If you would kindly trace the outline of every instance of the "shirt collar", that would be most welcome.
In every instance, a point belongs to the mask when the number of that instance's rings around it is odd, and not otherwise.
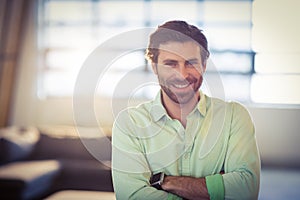
[[[201,91],[199,91],[200,95],[200,101],[198,103],[196,107],[202,116],[205,116],[207,111],[206,102],[206,95]]]
[[[168,115],[165,108],[162,103],[161,94],[161,89],[156,96],[151,107],[151,108],[150,112],[154,121],[158,121],[159,120],[164,116],[168,116]],[[206,95],[201,91],[199,91],[200,95],[200,100],[195,108],[191,113],[195,112],[195,110],[198,110],[201,115],[204,116],[206,115]]]
[[[156,96],[151,107],[151,108],[150,112],[154,120],[155,121],[156,121],[160,120],[163,116],[167,116],[167,113],[162,103],[161,94],[161,89]]]

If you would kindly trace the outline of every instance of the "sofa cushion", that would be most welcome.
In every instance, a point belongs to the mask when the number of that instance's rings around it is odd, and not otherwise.
[[[2,164],[27,158],[30,155],[34,148],[39,138],[39,130],[34,127],[6,127],[8,128],[4,128],[0,129],[0,164]]]
[[[0,198],[7,199],[35,199],[41,197],[46,194],[51,187],[55,180],[59,174],[61,169],[60,163],[55,160],[47,160],[43,161],[31,161],[15,162],[1,166],[0,169]]]
[[[71,189],[82,190],[113,191],[113,187],[111,173],[111,169],[108,165],[108,162],[106,165],[96,160],[86,160],[66,159],[60,160],[62,168],[61,174],[57,180],[55,185],[54,190],[62,190]]]
[[[77,128],[70,126],[54,126],[52,127],[39,127],[40,133],[40,139],[32,155],[32,159],[75,159],[92,160],[96,159],[100,161],[106,162],[111,160],[111,142],[109,136],[105,136],[101,134],[98,128],[80,128],[80,134]]]

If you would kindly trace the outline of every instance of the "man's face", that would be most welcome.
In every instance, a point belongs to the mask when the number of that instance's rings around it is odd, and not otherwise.
[[[172,101],[179,104],[186,104],[190,102],[193,98],[199,98],[199,93],[198,91],[201,85],[203,80],[202,76],[205,70],[206,66],[203,66],[200,54],[200,47],[194,42],[168,42],[159,46],[159,53],[157,63],[153,63],[152,65],[154,72],[158,77],[158,80],[163,92],[163,97],[167,98]]]

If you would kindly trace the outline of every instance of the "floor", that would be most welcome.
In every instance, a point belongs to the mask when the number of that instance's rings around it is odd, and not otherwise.
[[[297,170],[293,169],[262,169],[261,176],[261,178],[259,200],[300,200],[300,169]]]

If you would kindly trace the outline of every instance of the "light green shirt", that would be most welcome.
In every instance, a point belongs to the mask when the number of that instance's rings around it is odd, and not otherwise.
[[[177,196],[161,190],[157,190],[148,184],[152,173],[163,172],[167,175],[180,176],[205,177],[208,190],[211,199],[257,199],[259,190],[260,170],[260,162],[253,123],[246,109],[238,103],[228,103],[221,100],[209,97],[200,92],[200,101],[192,112],[188,115],[185,129],[178,120],[170,118],[161,102],[160,93],[154,100],[120,112],[113,126],[113,142],[112,171],[114,188],[117,199],[160,199],[182,199]],[[226,174],[219,175],[222,169]]]

